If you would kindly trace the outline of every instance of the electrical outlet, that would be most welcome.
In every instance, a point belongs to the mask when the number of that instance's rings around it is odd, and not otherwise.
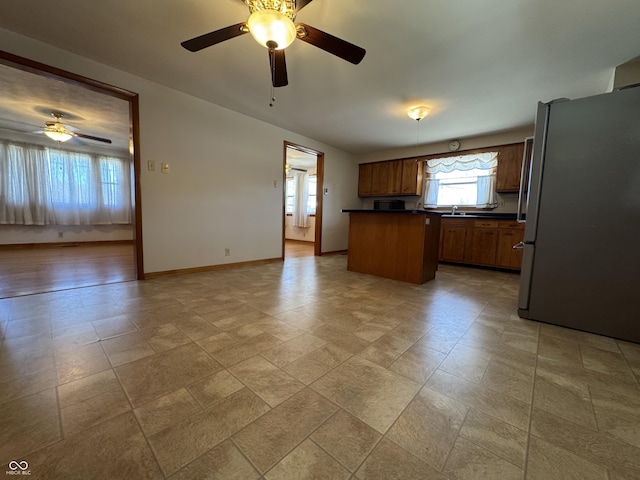
[[[58,234],[58,238],[63,238],[63,232],[59,231]]]
[[[225,251],[225,256],[230,256],[230,250],[229,248],[225,248],[224,253]]]
[[[278,187],[278,182],[279,181],[275,180],[273,182],[273,187],[276,188]]]
[[[151,171],[155,171],[155,161],[153,160],[148,160],[147,165],[148,163],[148,170]]]

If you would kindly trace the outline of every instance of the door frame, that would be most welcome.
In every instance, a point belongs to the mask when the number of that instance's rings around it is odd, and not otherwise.
[[[144,280],[144,272],[141,207],[140,170],[139,109],[139,95],[133,92],[41,63],[0,50],[0,63],[7,66],[81,87],[103,94],[124,100],[129,103],[129,127],[131,134],[133,165],[133,184],[134,190],[132,198],[133,216],[134,258],[134,271],[136,280]]]
[[[314,256],[322,256],[322,228],[324,180],[324,153],[304,146],[287,141],[284,141],[283,152],[282,179],[283,192],[282,205],[282,210],[283,214],[282,221],[282,258],[285,259],[285,237],[286,215],[285,205],[286,197],[286,175],[287,149],[290,148],[312,155],[316,155],[316,176],[317,180],[316,189],[316,197],[317,201],[315,219],[314,246]]]

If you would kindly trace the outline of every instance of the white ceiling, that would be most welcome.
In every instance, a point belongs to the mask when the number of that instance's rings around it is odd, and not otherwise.
[[[357,67],[297,39],[286,51],[289,85],[276,90],[276,106],[269,108],[270,82],[267,52],[247,34],[193,54],[180,47],[181,41],[246,20],[249,11],[241,0],[188,0],[163,2],[155,0],[112,0],[106,1],[66,0],[49,9],[39,0],[22,0],[0,4],[0,26],[210,101],[220,105],[354,153],[364,153],[416,144],[416,124],[404,114],[409,106],[423,104],[432,107],[432,114],[420,123],[420,144],[498,132],[532,124],[536,102],[562,97],[576,98],[606,92],[615,67],[640,54],[640,10],[637,0],[339,0],[315,0],[301,11],[296,19],[367,49],[363,62]]]

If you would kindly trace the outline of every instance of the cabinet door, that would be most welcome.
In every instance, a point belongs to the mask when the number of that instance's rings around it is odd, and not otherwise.
[[[403,167],[403,161],[399,160],[389,162],[388,173],[388,178],[387,193],[395,195],[402,193]]]
[[[473,230],[473,233],[471,249],[471,262],[476,264],[487,265],[495,265],[497,245],[498,229],[494,228],[479,227],[475,226]]]
[[[423,161],[412,159],[402,160],[402,176],[401,193],[411,195],[422,195],[423,165]]]
[[[464,260],[466,237],[467,228],[464,226],[442,226],[442,235],[441,260],[463,262]]]
[[[496,265],[501,267],[510,268],[521,268],[522,258],[522,250],[514,250],[513,246],[522,241],[524,232],[522,229],[504,229],[500,228],[498,236],[498,242],[496,258]]]
[[[358,196],[363,197],[370,196],[372,192],[371,193],[372,181],[372,163],[366,164],[359,164],[358,190]]]
[[[372,164],[372,180],[371,195],[386,195],[388,190],[389,174],[389,170],[390,162],[377,162]]]
[[[509,145],[501,148],[498,157],[498,162],[496,178],[496,192],[518,192],[519,190],[522,163],[524,152],[524,144]]]

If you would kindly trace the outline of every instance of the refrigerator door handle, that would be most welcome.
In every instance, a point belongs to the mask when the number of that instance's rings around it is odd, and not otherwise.
[[[520,181],[518,198],[517,209],[517,215],[516,222],[523,223],[525,222],[523,209],[525,192],[524,191],[526,179],[530,178],[531,155],[527,155],[530,149],[530,146],[533,142],[533,137],[527,137],[525,140],[525,144],[522,163]],[[528,196],[528,188],[527,190],[527,198]]]
[[[511,248],[515,250],[520,250],[524,249],[524,247],[525,243],[522,241],[520,242],[519,242]]]

